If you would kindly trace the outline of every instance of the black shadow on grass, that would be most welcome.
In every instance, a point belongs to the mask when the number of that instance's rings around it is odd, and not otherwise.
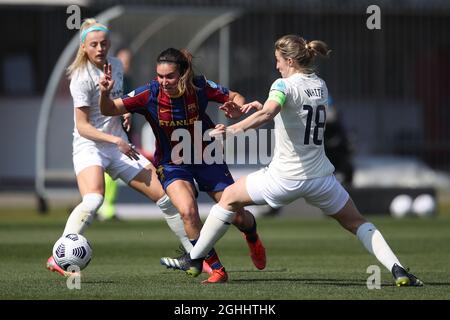
[[[90,280],[92,281],[82,281],[82,284],[109,284],[118,283],[118,281],[104,280],[98,280],[94,281]]]
[[[254,273],[258,273],[265,272],[263,273],[274,272],[285,272],[289,270],[287,268],[271,269],[258,270],[256,269],[235,269],[237,268],[229,269],[225,269],[229,272],[243,272]]]
[[[309,285],[315,285],[346,286],[355,286],[368,287],[365,281],[358,282],[341,279],[328,279],[330,278],[322,279],[313,279],[305,278],[307,279],[295,278],[275,278],[269,279],[234,279],[230,281],[235,282],[244,282],[242,283],[249,282],[297,282]],[[392,284],[384,283],[380,286],[386,287],[394,285]]]
[[[364,281],[359,282],[351,281],[343,279],[332,279],[326,278],[326,279],[290,278],[273,278],[269,279],[267,278],[265,279],[242,279],[230,280],[233,282],[271,282],[269,281],[278,282],[298,282],[306,284],[314,285],[315,284],[319,285],[350,286],[366,286],[366,282]],[[431,286],[450,287],[450,282],[425,282],[424,287]],[[395,283],[382,283],[381,286],[384,287],[395,287]]]
[[[446,286],[450,287],[450,282],[425,282],[424,280],[424,286]]]

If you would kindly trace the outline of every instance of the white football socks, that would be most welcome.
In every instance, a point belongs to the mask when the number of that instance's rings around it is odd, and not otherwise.
[[[204,258],[210,251],[214,246],[217,241],[223,236],[228,229],[236,213],[231,211],[225,210],[217,204],[212,207],[208,216],[201,230],[199,239],[190,253],[192,259]]]
[[[356,234],[358,238],[363,244],[366,249],[372,254],[390,271],[391,271],[394,264],[402,266],[397,258],[388,245],[380,232],[376,228],[372,223],[366,222],[359,226]]]
[[[185,231],[184,227],[184,223],[180,215],[177,210],[173,205],[170,199],[166,194],[161,198],[156,203],[160,209],[164,213],[164,217],[170,229],[173,231],[180,241],[186,252],[190,252],[192,250],[193,246],[189,240]]]
[[[78,206],[74,208],[69,217],[66,223],[65,228],[63,232],[63,236],[70,234],[83,234],[84,230],[90,225],[93,219],[95,214],[102,204],[103,202],[103,195],[96,193],[89,193],[84,195],[82,201]]]

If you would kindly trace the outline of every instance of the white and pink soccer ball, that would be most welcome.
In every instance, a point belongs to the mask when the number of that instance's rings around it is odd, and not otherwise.
[[[63,269],[67,271],[69,267],[76,267],[80,270],[84,269],[89,263],[91,259],[92,255],[92,249],[88,241],[85,237],[80,234],[68,234],[58,239],[54,245],[53,250],[53,257],[56,263]]]

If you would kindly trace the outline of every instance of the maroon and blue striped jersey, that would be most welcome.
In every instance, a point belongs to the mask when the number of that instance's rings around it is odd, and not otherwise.
[[[150,124],[154,133],[156,139],[155,164],[173,164],[171,157],[172,150],[180,141],[171,141],[172,133],[177,129],[183,128],[189,131],[191,139],[192,155],[191,163],[194,163],[193,159],[194,155],[194,122],[201,121],[202,137],[206,130],[214,128],[215,124],[206,113],[206,109],[209,101],[214,101],[220,103],[226,103],[229,99],[229,90],[205,78],[204,76],[197,76],[193,78],[196,89],[189,95],[186,91],[182,96],[175,98],[171,98],[161,89],[157,80],[153,80],[149,83],[136,89],[121,98],[125,107],[129,112],[142,114]],[[204,148],[212,141],[202,141],[202,154]]]

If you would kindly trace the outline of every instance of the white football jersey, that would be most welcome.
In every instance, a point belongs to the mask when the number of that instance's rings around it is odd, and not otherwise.
[[[85,66],[76,70],[72,77],[70,84],[70,90],[73,100],[74,108],[83,107],[89,107],[89,122],[97,129],[102,132],[117,136],[127,141],[126,133],[122,127],[120,116],[103,116],[99,107],[99,101],[100,91],[98,82],[104,72],[95,66],[95,65],[88,61]],[[123,68],[119,59],[108,56],[108,61],[112,67],[112,77],[115,83],[110,95],[111,99],[117,98],[123,96]],[[76,127],[76,118],[74,113],[74,129],[73,134],[74,138],[73,143],[74,152],[80,148],[88,146],[105,147],[113,147],[112,143],[94,141],[85,138],[80,135]]]
[[[285,94],[286,99],[279,114],[274,118],[275,126],[275,144],[274,155],[269,168],[285,179],[303,180],[327,176],[334,172],[334,167],[326,156],[324,148],[324,134],[328,101],[328,91],[325,82],[315,74],[303,74],[297,73],[289,77],[277,79],[272,85],[271,90],[277,90]]]

